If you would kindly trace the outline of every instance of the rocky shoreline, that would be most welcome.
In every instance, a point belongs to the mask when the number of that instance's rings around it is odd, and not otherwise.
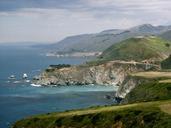
[[[130,62],[126,61],[115,60],[117,61],[112,61],[102,64],[93,66],[83,65],[59,68],[49,67],[48,70],[43,71],[37,79],[33,80],[33,83],[39,85],[47,86],[54,85],[60,86],[65,85],[88,85],[86,84],[103,85],[113,86],[116,85],[120,87],[116,93],[116,96],[119,97],[124,98],[127,93],[137,85],[137,83],[141,83],[138,81],[129,77],[129,74],[132,73],[143,71],[152,70],[159,70],[160,68],[158,65],[142,63],[141,62],[129,61]]]

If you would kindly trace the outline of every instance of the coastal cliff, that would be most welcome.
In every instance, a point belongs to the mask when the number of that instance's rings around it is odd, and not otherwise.
[[[38,78],[39,79],[32,81],[36,84],[47,86],[54,85],[59,85],[57,86],[64,85],[86,85],[90,84],[103,85],[107,85],[111,86],[114,85],[118,85],[119,89],[117,95],[122,98],[125,94],[118,93],[121,91],[125,93],[126,92],[132,88],[137,84],[137,80],[131,80],[131,79],[126,82],[127,79],[130,73],[132,73],[149,70],[158,70],[160,66],[156,65],[148,64],[137,62],[131,61],[129,62],[125,61],[121,61],[117,60],[119,61],[112,61],[102,64],[94,66],[90,66],[86,65],[78,66],[64,67],[60,68],[50,67],[46,70],[42,72]]]
[[[125,98],[126,95],[132,91],[132,89],[133,89],[137,86],[143,83],[147,83],[151,80],[147,79],[138,77],[131,76],[133,75],[127,75],[120,86],[119,87],[115,95],[116,97]]]
[[[96,60],[88,62],[88,63],[76,66],[61,65],[51,66],[39,75],[38,79],[37,79],[32,82],[39,85],[86,85],[90,84],[101,85],[118,85],[119,87],[118,92],[117,90],[116,96],[119,97],[124,98],[126,94],[130,92],[135,86],[143,82],[143,80],[134,78],[130,76],[130,74],[143,71],[156,70],[160,69],[160,65],[161,61],[168,57],[171,53],[171,42],[166,41],[160,38],[153,36],[144,36],[140,37],[136,37],[125,40],[119,43],[113,45],[104,51]]]

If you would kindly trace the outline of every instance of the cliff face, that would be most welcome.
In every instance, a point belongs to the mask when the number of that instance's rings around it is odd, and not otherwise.
[[[126,95],[133,89],[137,86],[143,83],[149,82],[149,80],[148,79],[138,78],[130,76],[127,76],[122,83],[121,86],[120,85],[115,95],[116,97],[125,98]]]
[[[97,66],[76,66],[66,67],[58,69],[56,68],[52,68],[41,73],[41,74],[38,79],[33,81],[35,84],[46,85],[46,86],[51,85],[85,85],[89,84],[108,85],[118,85],[120,86],[118,91],[117,96],[123,97],[125,94],[120,93],[121,91],[123,92],[127,91],[126,92],[132,88],[136,85],[136,81],[129,79],[127,82],[127,76],[131,73],[147,70],[152,69],[157,70],[159,67],[155,65],[147,65],[143,63],[135,62],[115,61],[111,61]]]

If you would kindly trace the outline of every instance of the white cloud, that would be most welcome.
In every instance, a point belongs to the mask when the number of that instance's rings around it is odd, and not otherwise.
[[[145,23],[150,23],[156,25],[167,24],[171,23],[171,19],[170,15],[171,11],[171,1],[167,0],[85,0],[81,0],[80,5],[74,5],[76,6],[75,10],[74,8],[22,8],[15,11],[0,12],[0,42],[11,41],[22,41],[53,42],[61,39],[67,36],[72,35],[84,33],[92,33],[104,30],[104,29],[121,28],[126,28]]]

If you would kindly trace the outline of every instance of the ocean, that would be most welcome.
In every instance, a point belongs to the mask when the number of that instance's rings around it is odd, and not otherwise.
[[[100,105],[109,105],[114,104],[113,99],[106,99],[104,95],[113,95],[116,88],[112,86],[95,86],[91,85],[83,86],[71,86],[49,87],[36,87],[32,86],[28,83],[21,81],[23,73],[27,73],[28,77],[30,80],[36,75],[37,75],[51,64],[70,64],[75,65],[83,63],[93,58],[66,58],[46,57],[43,50],[25,46],[0,46],[0,128],[5,128],[10,127],[11,124],[18,120],[31,115],[60,111],[70,110],[74,109],[83,108]],[[10,80],[7,78],[11,75],[16,75],[16,80]]]

